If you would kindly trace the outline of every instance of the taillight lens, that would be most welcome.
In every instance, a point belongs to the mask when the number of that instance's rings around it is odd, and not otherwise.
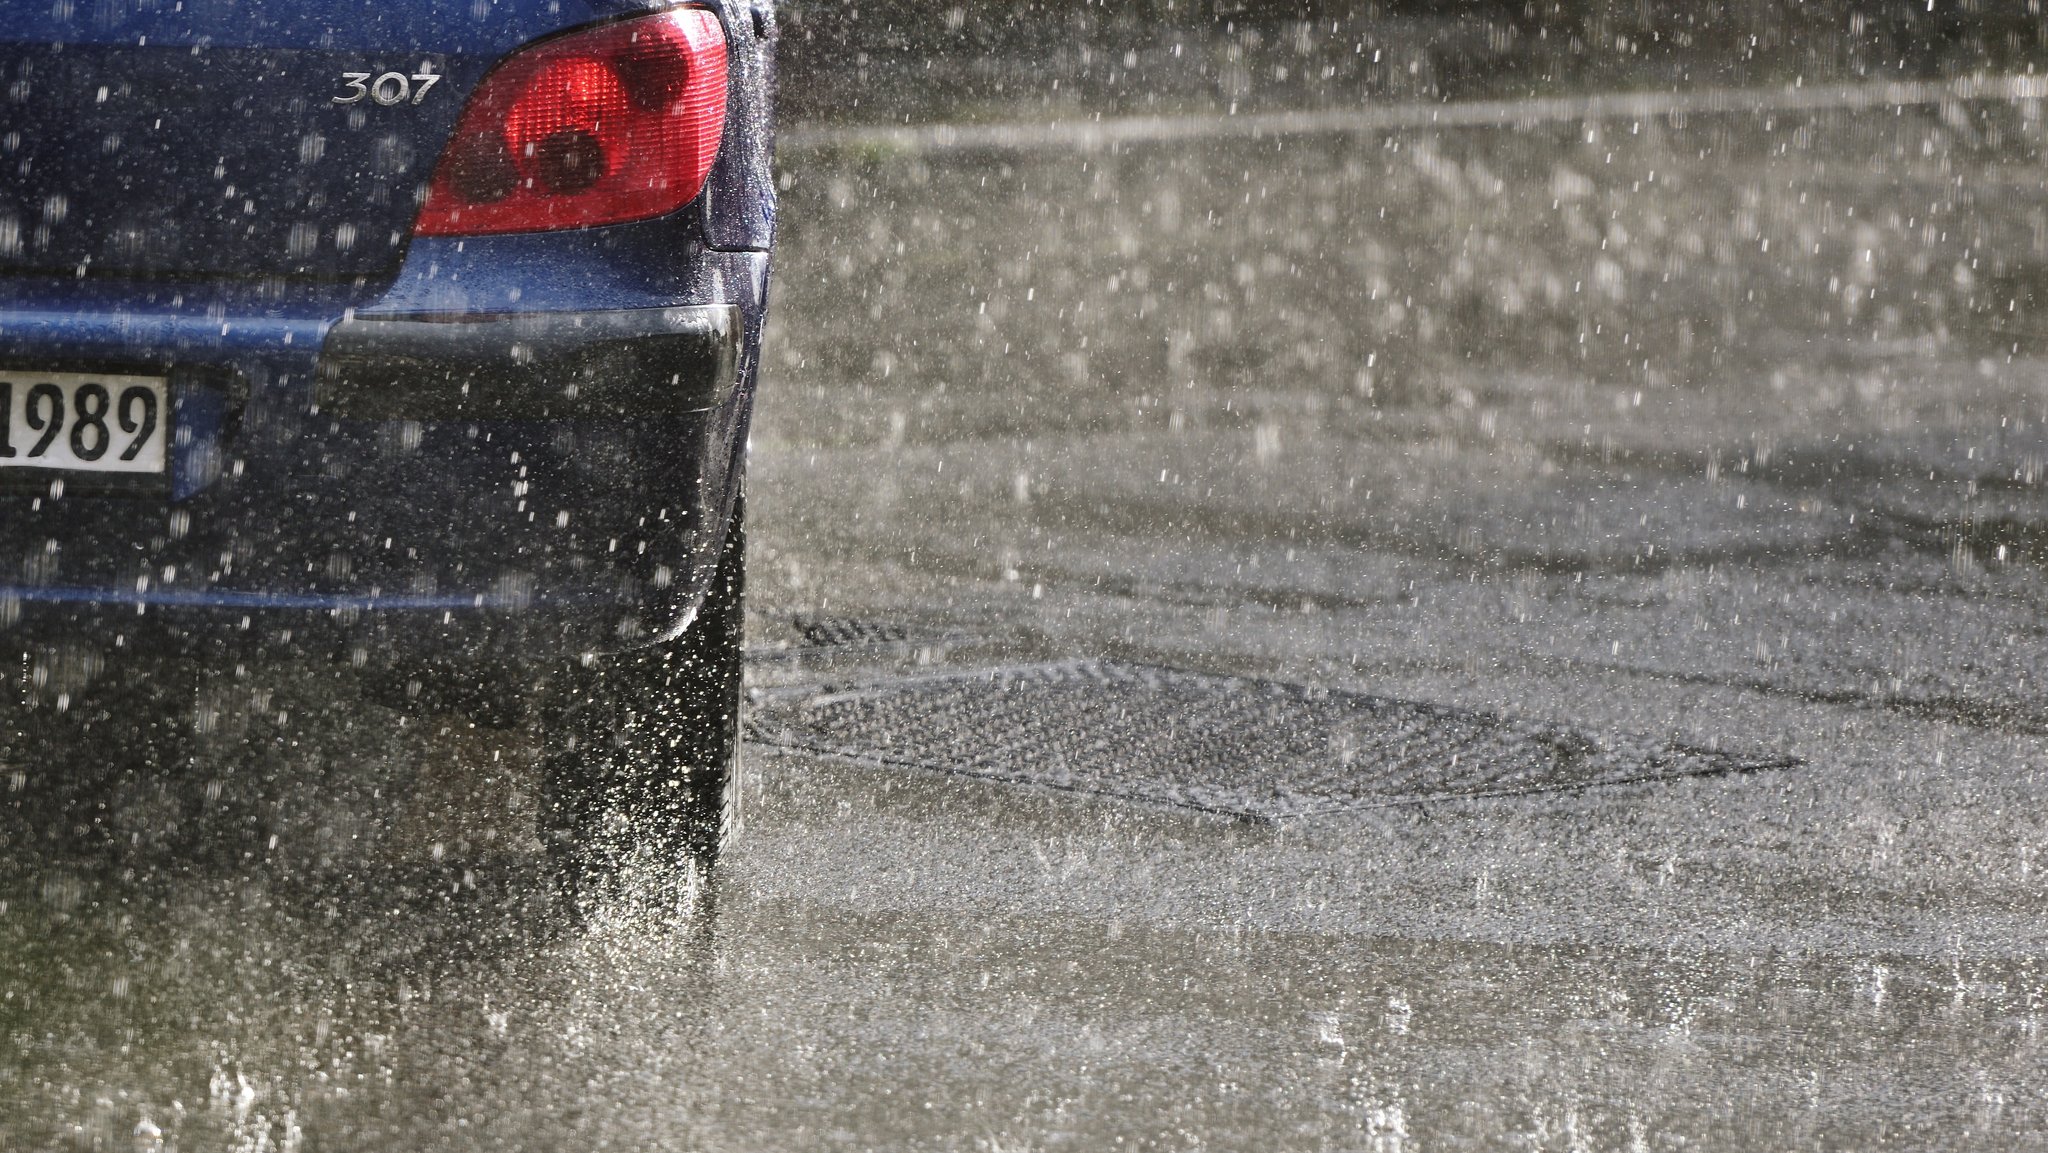
[[[674,211],[699,195],[716,155],[726,111],[727,67],[724,34],[713,12],[682,8],[662,15],[626,20],[552,40],[510,57],[489,74],[471,98],[434,173],[414,231],[419,235],[448,236],[569,229],[643,219]]]

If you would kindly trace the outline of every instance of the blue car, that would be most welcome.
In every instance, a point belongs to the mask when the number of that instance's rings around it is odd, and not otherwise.
[[[0,0],[0,631],[19,643],[162,649],[211,660],[251,643],[315,650],[482,709],[537,710],[547,729],[545,820],[551,842],[588,871],[643,861],[690,871],[709,865],[724,832],[738,747],[745,454],[775,227],[772,139],[774,12],[766,0]]]

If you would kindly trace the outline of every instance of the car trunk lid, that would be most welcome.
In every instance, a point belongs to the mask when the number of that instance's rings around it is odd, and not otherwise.
[[[368,7],[355,0],[138,0],[116,4],[60,0],[0,32],[0,274],[378,278],[395,270],[417,211],[418,197],[471,89],[505,52],[557,29],[655,6],[651,0],[440,0]]]

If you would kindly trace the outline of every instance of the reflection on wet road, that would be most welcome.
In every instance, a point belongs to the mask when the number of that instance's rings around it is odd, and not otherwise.
[[[808,153],[788,159],[788,242],[752,473],[755,687],[763,702],[935,673],[1089,660],[1318,687],[1559,732],[1796,758],[1797,766],[1306,816],[1267,824],[905,764],[756,746],[745,831],[722,866],[712,911],[680,935],[622,915],[570,925],[545,901],[532,834],[532,734],[391,702],[310,659],[207,676],[177,755],[89,759],[63,736],[120,699],[102,677],[65,714],[10,717],[0,915],[0,1147],[119,1148],[157,1131],[166,1148],[1231,1149],[2007,1147],[2039,1140],[2044,999],[2042,582],[2048,372],[2034,286],[2048,258],[2038,116],[1974,104],[1957,110],[1612,121],[1522,132],[1482,129],[1061,155]],[[54,776],[94,797],[76,829],[46,820]]]

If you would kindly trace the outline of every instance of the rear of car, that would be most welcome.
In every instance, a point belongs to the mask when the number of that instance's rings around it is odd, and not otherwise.
[[[265,636],[369,661],[441,668],[457,681],[525,680],[504,670],[579,668],[566,714],[602,698],[607,733],[695,692],[720,733],[737,726],[738,499],[775,225],[771,122],[773,13],[764,0],[414,0],[367,7],[354,0],[206,0],[126,5],[0,1],[0,626],[23,644],[54,636],[112,647],[171,638],[205,647]],[[723,785],[727,766],[677,764],[672,775]],[[715,687],[677,686],[675,669],[710,666]],[[731,761],[728,734],[684,759]],[[591,760],[572,733],[566,756]]]

